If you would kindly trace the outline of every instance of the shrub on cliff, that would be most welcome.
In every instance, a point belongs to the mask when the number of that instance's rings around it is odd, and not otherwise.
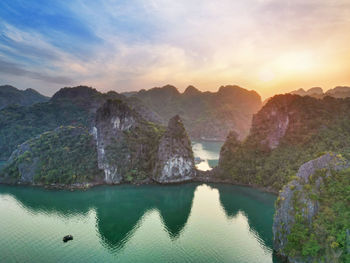
[[[346,157],[350,156],[350,121],[348,117],[350,113],[350,99],[336,99],[327,97],[322,100],[308,97],[303,97],[288,94],[276,96],[269,101],[258,114],[254,115],[251,133],[244,142],[238,143],[235,137],[228,137],[221,151],[219,166],[220,176],[238,183],[253,184],[271,188],[276,191],[280,190],[296,172],[301,164],[316,157],[322,152],[333,151],[341,153]]]
[[[86,129],[69,126],[55,129],[54,131],[46,132],[30,140],[19,146],[17,150],[13,153],[8,163],[4,168],[1,175],[9,180],[14,179],[18,182],[26,183],[45,184],[68,184],[98,181],[102,179],[101,172],[97,167],[97,155],[93,138]]]

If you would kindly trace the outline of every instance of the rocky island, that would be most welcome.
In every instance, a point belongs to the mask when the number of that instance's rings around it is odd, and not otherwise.
[[[0,182],[5,183],[18,184],[46,185],[52,187],[60,187],[79,188],[99,184],[144,183],[156,182],[161,183],[170,183],[186,181],[192,179],[195,175],[194,159],[190,141],[179,116],[175,116],[170,120],[167,128],[155,123],[146,120],[135,110],[131,108],[124,102],[117,99],[113,100],[109,99],[96,110],[95,117],[90,126],[62,126],[52,131],[45,132],[21,144],[12,154],[1,173]]]

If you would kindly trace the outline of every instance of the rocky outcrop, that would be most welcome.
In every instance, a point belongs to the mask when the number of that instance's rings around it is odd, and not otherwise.
[[[51,131],[43,133],[19,146],[14,152],[0,174],[0,183],[20,183],[40,185],[54,185],[91,184],[148,183],[154,180],[161,183],[170,183],[191,180],[195,174],[194,160],[190,142],[181,121],[178,116],[171,119],[167,130],[162,126],[144,119],[141,115],[124,102],[119,100],[107,100],[97,111],[93,126],[90,130],[83,127],[63,126]]]
[[[190,141],[179,116],[172,117],[169,122],[168,127],[165,133],[161,126],[147,122],[137,113],[131,109],[123,102],[115,100],[109,100],[97,112],[95,127],[93,128],[93,132],[96,139],[97,147],[99,168],[104,170],[105,176],[105,182],[109,184],[115,184],[127,181],[133,181],[146,180],[152,177],[156,181],[160,183],[171,183],[184,181],[192,179],[195,173],[194,159]]]
[[[292,102],[298,98],[298,96],[287,96],[281,96],[277,99],[276,98],[269,101],[262,109],[259,113],[253,116],[253,121],[252,125],[251,134],[254,136],[260,137],[260,144],[266,147],[271,150],[276,148],[285,135],[289,127],[291,120],[294,116],[295,111],[291,108]]]
[[[135,112],[131,110],[128,106],[120,101],[116,101],[108,100],[97,112],[95,125],[93,128],[93,133],[96,140],[98,157],[98,165],[100,169],[103,169],[105,176],[104,181],[109,184],[120,183],[123,179],[123,175],[122,171],[125,166],[130,160],[130,155],[126,152],[125,139],[125,132],[129,131],[136,126],[137,117]]]
[[[335,116],[342,118],[346,115],[349,110],[350,106],[349,100],[345,100],[328,97],[321,99],[317,99],[307,96],[303,97],[298,95],[286,94],[282,95],[277,95],[270,99],[262,109],[258,113],[253,116],[252,127],[249,136],[250,141],[255,140],[259,145],[271,150],[277,148],[280,144],[282,140],[287,143],[294,144],[298,143],[301,137],[311,137],[311,135],[320,131],[321,129],[330,128],[330,125],[324,125],[336,120]]]
[[[169,120],[168,127],[159,144],[156,163],[153,175],[154,180],[160,183],[172,183],[190,180],[195,176],[195,163],[190,141],[180,118],[178,115],[177,115]]]
[[[289,118],[288,114],[281,114],[276,111],[272,111],[271,113],[271,117],[276,119],[275,120],[274,125],[272,131],[267,137],[266,139],[262,141],[262,144],[267,144],[270,149],[274,149],[278,146],[280,141],[284,136],[288,128],[289,122]]]
[[[239,144],[235,136],[228,136],[220,154],[219,165],[220,174],[226,179],[236,183],[269,187],[278,192],[289,180],[290,176],[296,173],[302,164],[323,152],[332,151],[343,154],[347,154],[350,144],[350,131],[349,126],[350,100],[327,97],[320,99],[307,96],[303,97],[298,95],[287,94],[283,95],[277,95],[270,99],[262,109],[253,117],[252,125],[248,138]]]
[[[290,235],[295,224],[302,222],[311,227],[313,220],[318,213],[320,208],[320,204],[317,198],[314,197],[320,195],[320,189],[323,182],[324,178],[332,176],[332,171],[344,170],[350,166],[349,162],[338,155],[332,153],[328,153],[314,160],[307,162],[300,167],[295,179],[290,182],[280,193],[276,203],[276,209],[273,226],[274,244],[274,248],[279,254],[288,258],[289,262],[295,263],[306,262],[318,262],[317,258],[313,258],[312,256],[302,257],[300,250],[298,255],[290,255],[288,245]],[[323,175],[317,174],[318,171],[322,171]],[[329,263],[334,261],[325,261]]]
[[[156,158],[159,141],[164,132],[164,127],[151,122],[147,121],[139,114],[125,103],[119,100],[109,100],[97,111],[95,125],[92,130],[95,137],[97,148],[99,168],[103,170],[105,175],[104,182],[108,184],[118,184],[124,182],[142,183],[149,182],[152,177],[156,161]]]
[[[18,162],[17,167],[17,174],[18,172],[17,178],[15,178],[7,173],[4,173],[2,177],[0,174],[0,182],[9,183],[13,182],[16,183],[25,183],[30,184],[34,183],[34,178],[35,172],[37,168],[38,162],[38,156],[33,159],[26,160],[26,158],[30,152],[31,148],[28,142],[26,142],[22,144],[14,151],[5,165],[12,164],[16,162],[18,158],[22,157],[23,161],[22,162]]]

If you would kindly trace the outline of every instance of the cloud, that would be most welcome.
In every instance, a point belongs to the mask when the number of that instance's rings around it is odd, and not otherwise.
[[[65,85],[71,83],[72,81],[70,78],[62,76],[51,76],[47,75],[37,72],[33,72],[22,68],[18,65],[14,63],[4,61],[0,59],[0,72],[3,73],[15,76],[27,76],[30,78],[44,81],[50,83],[62,84]]]
[[[236,84],[257,90],[264,96],[314,84],[316,78],[323,80],[316,85],[332,85],[340,81],[350,81],[350,77],[344,73],[349,66],[348,60],[350,52],[349,39],[350,22],[349,18],[350,3],[346,0],[313,0],[307,1],[293,0],[223,0],[214,2],[210,0],[180,0],[176,1],[164,0],[126,0],[116,1],[108,0],[38,1],[32,5],[16,0],[5,0],[0,3],[0,58],[27,72],[40,72],[41,76],[35,76],[45,82],[40,88],[45,89],[47,82],[42,76],[63,76],[63,82],[92,85],[102,90],[114,89],[118,91],[145,88],[171,83],[183,88],[190,84],[196,85],[203,89],[212,90],[223,84]],[[298,66],[297,63],[306,63],[313,66]],[[24,73],[29,78],[33,78],[36,74]],[[294,65],[289,65],[285,58],[293,58],[288,61]],[[28,19],[35,14],[34,21]],[[332,81],[324,81],[325,76]]]

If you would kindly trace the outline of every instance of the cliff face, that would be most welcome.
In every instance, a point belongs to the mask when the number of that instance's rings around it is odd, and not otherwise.
[[[253,124],[252,133],[256,132],[258,136],[264,136],[260,142],[261,145],[266,145],[269,149],[273,149],[278,146],[280,141],[284,136],[288,128],[289,124],[290,118],[288,110],[288,101],[282,101],[281,104],[276,105],[272,105],[268,108],[264,108],[259,114],[255,115],[253,119]],[[261,133],[266,132],[266,135]],[[259,129],[255,128],[259,127]]]
[[[93,128],[93,133],[95,137],[97,145],[98,160],[99,168],[103,169],[105,174],[105,182],[109,184],[121,183],[123,181],[141,181],[149,178],[154,164],[154,154],[157,148],[159,139],[163,132],[162,128],[154,124],[147,122],[136,112],[121,101],[115,100],[108,100],[97,112],[95,124]]]
[[[260,147],[270,150],[277,148],[281,141],[284,140],[293,143],[293,142],[297,143],[299,141],[293,141],[296,137],[315,132],[317,128],[321,126],[323,122],[327,121],[331,118],[331,114],[327,115],[323,109],[329,107],[330,110],[335,110],[333,106],[336,104],[336,100],[330,98],[330,100],[319,100],[308,97],[302,97],[295,95],[286,94],[284,95],[277,95],[270,100],[253,118],[251,131],[249,135],[249,139],[258,143]]]
[[[128,156],[124,156],[124,160],[122,160],[118,164],[113,158],[111,150],[105,149],[112,144],[117,144],[118,140],[120,143],[120,148],[123,146],[122,143],[125,139],[124,132],[135,126],[135,119],[134,114],[124,103],[108,101],[97,112],[95,125],[93,128],[93,133],[95,137],[97,145],[98,161],[98,165],[100,169],[103,169],[105,176],[104,182],[109,183],[121,183],[123,176],[120,170],[123,168],[123,162],[127,162]]]
[[[274,96],[266,104],[253,118],[250,134],[244,142],[238,142],[236,136],[229,136],[221,150],[219,165],[216,175],[236,183],[240,183],[263,186],[275,191],[280,190],[297,171],[301,164],[314,158],[322,152],[333,151],[348,155],[350,144],[350,121],[348,117],[350,113],[350,99],[337,99],[329,97],[318,99],[307,96],[303,97],[296,95],[287,94]]]
[[[190,142],[180,118],[176,116],[170,120],[166,132],[162,126],[146,121],[136,112],[123,102],[114,100],[108,101],[97,111],[95,126],[92,131],[96,139],[99,169],[104,170],[105,176],[104,181],[109,184],[114,184],[124,182],[147,182],[152,179],[160,183],[168,183],[179,182],[191,179],[195,175],[194,160]]]
[[[293,263],[302,262],[319,262],[323,258],[322,262],[342,262],[347,257],[346,233],[350,223],[348,223],[346,217],[350,217],[347,210],[342,216],[345,217],[340,222],[324,220],[330,215],[341,207],[349,208],[350,203],[344,198],[343,193],[340,189],[344,182],[349,182],[350,174],[346,169],[350,167],[350,163],[339,155],[328,153],[314,160],[307,162],[300,167],[295,179],[283,188],[279,195],[276,205],[276,209],[273,226],[274,242],[274,249],[281,255],[288,257],[289,261]],[[337,228],[336,232],[339,236],[338,240],[332,237],[332,233],[327,229]],[[347,171],[341,175],[341,179],[333,175],[340,171]],[[326,195],[327,191],[331,193],[331,197],[334,201],[329,200]],[[337,183],[340,185],[335,188],[330,188]],[[346,185],[342,186],[346,189]]]
[[[160,183],[171,183],[189,180],[195,176],[195,163],[190,141],[180,118],[178,115],[177,115],[169,120],[168,127],[159,144],[155,168],[153,174],[154,180]]]

